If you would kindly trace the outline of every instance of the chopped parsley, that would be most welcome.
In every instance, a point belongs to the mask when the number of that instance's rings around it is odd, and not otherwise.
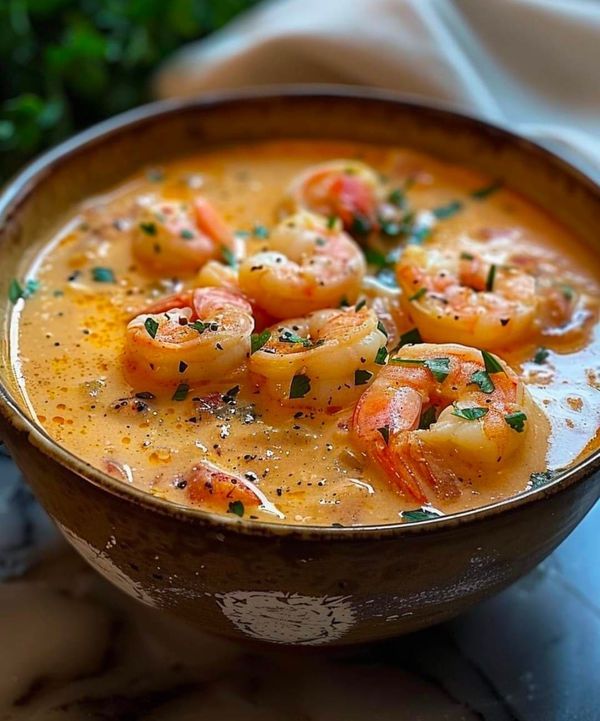
[[[414,225],[412,229],[408,238],[407,243],[410,245],[420,245],[428,238],[431,233],[431,228],[425,225],[419,226]]]
[[[403,190],[399,188],[395,188],[388,196],[388,202],[395,206],[399,208],[406,208],[406,196]]]
[[[494,356],[487,351],[483,349],[481,352],[487,374],[503,373],[505,372],[502,366],[495,356]]]
[[[342,296],[341,300],[340,298],[339,307],[341,308],[345,308],[350,306],[350,304],[346,297],[347,296]]]
[[[293,377],[290,385],[289,394],[289,399],[304,398],[309,392],[311,388],[310,378],[305,374],[298,374]]]
[[[436,358],[424,359],[392,358],[389,362],[402,365],[414,365],[423,366],[427,368],[438,382],[443,382],[449,374],[450,370],[450,359],[447,357],[434,357]]]
[[[463,205],[460,201],[454,200],[444,206],[441,206],[432,210],[432,214],[438,219],[445,219],[455,215],[458,211],[462,209]]]
[[[399,342],[395,350],[397,350],[402,347],[409,344],[415,344],[422,343],[422,338],[417,327],[407,331],[400,336]]]
[[[229,503],[227,513],[230,513],[236,515],[241,518],[244,516],[245,509],[243,502],[239,500],[236,500]]]
[[[298,335],[292,331],[287,329],[284,329],[279,336],[278,340],[284,343],[301,344],[306,347],[308,347],[312,345],[311,341]]]
[[[255,225],[252,229],[252,234],[256,237],[262,239],[267,239],[269,236],[269,231],[264,225]]]
[[[366,304],[366,299],[363,299],[357,303],[355,307],[355,312],[359,312]]]
[[[35,279],[30,279],[25,282],[25,287],[22,287],[16,279],[12,279],[8,291],[8,296],[11,303],[16,304],[18,300],[22,298],[25,300],[29,298],[39,289],[40,285],[39,281]]]
[[[333,215],[330,215],[327,219],[327,228],[329,229],[333,229],[336,227],[338,220],[337,216]]]
[[[378,430],[387,446],[389,443],[390,430],[388,425],[376,429]]]
[[[231,249],[224,245],[221,245],[221,255],[223,260],[225,264],[231,267],[236,268],[237,264],[235,256]]]
[[[410,510],[406,511],[402,511],[400,515],[402,519],[411,522],[416,522],[420,521],[431,520],[440,517],[440,513],[429,510],[425,508],[418,509]]]
[[[486,186],[484,186],[471,192],[471,198],[478,200],[483,200],[491,195],[501,188],[503,184],[502,181],[497,180],[492,183]]]
[[[140,222],[139,227],[144,233],[150,236],[154,236],[157,235],[157,225],[153,222]]]
[[[381,346],[378,350],[375,359],[375,363],[379,365],[384,365],[386,361],[388,354],[387,348],[385,346]]]
[[[466,408],[460,408],[455,405],[452,414],[460,418],[470,421],[480,419],[488,413],[488,408],[480,407],[475,406]]]
[[[514,430],[519,433],[524,432],[524,425],[527,418],[526,414],[522,411],[517,411],[506,415],[505,414],[504,418],[507,424]]]
[[[427,289],[423,287],[419,289],[407,299],[410,301],[417,301],[421,298],[427,293]]]
[[[172,397],[172,401],[183,401],[186,399],[189,392],[189,385],[185,383],[180,383],[176,389]]]
[[[113,270],[109,268],[103,267],[94,267],[91,271],[93,280],[96,282],[105,283],[115,283],[116,279]]]
[[[497,267],[494,263],[490,267],[486,278],[485,289],[488,292],[492,292],[493,290],[496,274]]]
[[[372,228],[372,224],[369,219],[364,216],[360,215],[355,215],[353,218],[351,228],[351,232],[360,235],[367,235],[371,232]]]
[[[188,327],[189,327],[195,330],[199,333],[202,334],[210,325],[209,323],[205,323],[199,320],[198,320],[191,323],[188,323]]]
[[[464,251],[460,253],[460,259],[463,260],[472,261],[476,257],[470,253]]]
[[[144,326],[149,336],[153,339],[155,338],[159,327],[159,323],[152,317],[148,317],[144,322]]]
[[[541,347],[537,349],[537,350],[533,358],[533,362],[539,365],[543,365],[549,356],[549,351],[545,347]]]
[[[188,229],[183,229],[180,233],[180,237],[185,240],[192,240],[194,237],[194,232]]]
[[[469,384],[474,384],[478,386],[483,393],[490,394],[495,390],[495,386],[489,374],[486,370],[478,370],[472,374],[470,379]]]
[[[251,354],[253,354],[262,348],[271,338],[271,334],[269,330],[264,330],[259,334],[253,333],[251,336]]]
[[[368,264],[374,266],[379,269],[389,267],[390,263],[389,264],[387,257],[378,250],[368,247],[363,250],[365,257]]]
[[[547,484],[555,478],[557,471],[547,470],[542,472],[535,472],[530,475],[530,479],[529,481],[528,488],[533,490],[541,487]]]
[[[146,178],[151,182],[160,182],[165,179],[165,174],[163,170],[159,168],[152,168],[146,171]]]
[[[387,331],[381,320],[378,320],[377,327],[377,328],[387,339],[388,335]]]
[[[354,382],[355,386],[367,384],[373,376],[373,373],[367,370],[363,369],[356,369],[354,375]]]
[[[429,406],[421,415],[419,423],[419,429],[424,430],[428,430],[432,424],[436,421],[436,411],[434,406]]]
[[[571,286],[567,284],[564,284],[560,286],[561,292],[565,300],[569,301],[573,300],[574,296],[574,290]]]

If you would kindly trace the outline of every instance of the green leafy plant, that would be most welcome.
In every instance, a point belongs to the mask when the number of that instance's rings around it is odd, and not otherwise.
[[[224,25],[238,13],[256,4],[259,0],[4,0],[0,4],[0,98],[0,179],[5,179],[31,157],[77,130],[149,100],[149,76],[160,62],[185,42],[202,37]]]

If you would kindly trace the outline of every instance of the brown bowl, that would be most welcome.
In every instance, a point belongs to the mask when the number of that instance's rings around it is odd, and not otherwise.
[[[445,620],[518,579],[551,552],[587,513],[599,496],[600,454],[596,453],[543,488],[486,507],[433,521],[357,528],[300,527],[248,521],[175,505],[123,484],[71,455],[32,422],[11,378],[7,331],[8,303],[0,308],[5,333],[0,352],[0,433],[41,502],[72,545],[104,576],[138,599],[220,634],[283,644],[350,644],[401,634]],[[141,108],[81,134],[36,161],[7,187],[0,203],[0,293],[4,298],[25,252],[31,253],[40,234],[56,226],[73,204],[118,182],[141,166],[224,143],[280,137],[329,138],[404,145],[471,166],[508,183],[551,212],[595,248],[599,247],[600,191],[591,179],[539,146],[482,121],[451,112],[404,101],[383,93],[315,87],[213,95],[189,102],[167,102]]]

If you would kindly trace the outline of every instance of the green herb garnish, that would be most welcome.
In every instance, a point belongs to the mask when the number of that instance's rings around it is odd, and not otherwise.
[[[455,215],[458,211],[462,209],[463,205],[460,201],[455,200],[451,202],[444,206],[441,206],[432,210],[433,215],[438,219],[445,219]]]
[[[372,228],[372,224],[369,219],[364,216],[358,215],[354,215],[351,226],[351,232],[360,235],[367,235],[371,232]]]
[[[450,370],[450,359],[447,357],[438,357],[427,359],[419,359],[399,358],[398,357],[390,359],[390,363],[405,365],[414,365],[423,366],[427,368],[438,382],[443,382],[449,374]]]
[[[180,233],[180,237],[185,240],[191,240],[194,238],[194,234],[191,230],[187,229],[183,229]]]
[[[386,338],[388,337],[388,333],[385,327],[381,321],[382,320],[378,320],[377,324],[377,328]]]
[[[144,326],[149,336],[153,339],[155,338],[159,327],[159,323],[152,317],[148,317],[144,322]]]
[[[399,208],[404,208],[406,205],[406,197],[404,191],[398,188],[390,192],[388,196],[388,202],[394,205]]]
[[[410,301],[417,301],[421,298],[427,293],[427,289],[423,287],[419,289],[407,299]]]
[[[537,349],[537,350],[533,358],[533,362],[540,365],[545,363],[545,362],[549,356],[549,351],[545,347],[541,347]]]
[[[150,236],[153,236],[157,235],[157,225],[153,222],[140,222],[139,227],[144,233]]]
[[[189,327],[201,334],[208,328],[210,324],[198,320],[188,324],[188,328]]]
[[[424,225],[419,227],[415,226],[411,229],[407,242],[410,245],[420,245],[428,238],[431,233],[431,228]]]
[[[252,234],[256,237],[262,239],[267,239],[269,236],[269,230],[265,226],[261,225],[255,225],[252,229]]]
[[[498,360],[491,354],[487,350],[482,350],[481,352],[485,367],[485,370],[490,374],[501,373],[505,373],[504,369]]]
[[[485,199],[494,193],[501,188],[503,184],[502,181],[495,181],[488,185],[475,190],[470,193],[471,197],[477,200],[481,200]]]
[[[496,273],[497,267],[495,264],[492,264],[489,269],[486,279],[485,290],[488,292],[492,292],[493,290]]]
[[[419,423],[419,429],[424,430],[428,430],[432,424],[436,421],[436,411],[434,406],[429,406],[421,415]]]
[[[258,334],[254,333],[251,336],[251,354],[253,354],[262,348],[271,338],[271,334],[269,330],[265,330]]]
[[[398,344],[394,350],[397,350],[405,345],[422,343],[422,338],[418,329],[416,327],[408,331],[407,331],[401,335]]]
[[[524,425],[527,418],[526,414],[521,411],[517,411],[506,415],[505,414],[504,418],[507,424],[514,430],[519,433],[524,432]]]
[[[470,261],[474,260],[474,256],[470,253],[466,252],[461,252],[460,255],[460,259]]]
[[[329,215],[327,219],[327,228],[329,229],[333,229],[336,227],[338,220],[337,216],[333,215]]]
[[[91,271],[93,280],[96,282],[105,283],[115,283],[116,279],[113,270],[109,268],[101,267],[94,267]]]
[[[530,475],[530,479],[529,481],[528,488],[533,490],[541,487],[547,484],[555,478],[557,471],[549,470],[541,472],[535,472]]]
[[[243,502],[239,500],[236,500],[229,503],[227,512],[236,515],[240,518],[244,516],[245,509]]]
[[[340,298],[339,307],[341,308],[345,308],[350,306],[350,304],[346,297],[347,296],[342,296],[341,300]]]
[[[308,347],[312,345],[311,341],[298,335],[290,330],[286,329],[281,332],[278,340],[284,343],[301,344],[306,347]]]
[[[186,399],[189,392],[189,385],[185,383],[179,384],[172,397],[172,401],[183,401]]]
[[[384,254],[377,250],[369,247],[368,247],[363,250],[365,258],[368,264],[374,266],[379,269],[387,267],[390,265],[387,258]]]
[[[308,394],[311,388],[310,378],[305,374],[298,374],[293,377],[290,386],[289,395],[289,399],[302,398]]]
[[[388,425],[376,429],[378,430],[387,446],[389,443],[390,430]]]
[[[460,418],[470,421],[480,419],[488,413],[488,408],[480,407],[476,407],[460,408],[455,405],[452,414]]]
[[[388,354],[387,348],[385,346],[381,346],[378,350],[375,359],[375,363],[379,365],[384,365],[386,361]]]
[[[354,386],[363,385],[368,383],[373,376],[373,373],[367,370],[361,369],[356,369],[354,375]]]
[[[8,291],[8,297],[12,304],[16,304],[18,300],[24,296],[24,290],[20,284],[16,279],[12,279]]]
[[[355,312],[359,312],[366,304],[366,299],[362,299],[356,304],[355,308]]]
[[[235,256],[232,250],[223,244],[221,247],[221,255],[225,264],[231,267],[236,268],[237,264]]]
[[[402,511],[400,515],[402,519],[411,522],[415,522],[429,520],[437,518],[442,514],[433,512],[426,509],[421,508],[421,509],[410,510],[406,511]]]
[[[478,386],[483,393],[490,394],[495,390],[495,386],[488,372],[484,370],[478,370],[472,374],[470,379],[469,384],[474,384]]]

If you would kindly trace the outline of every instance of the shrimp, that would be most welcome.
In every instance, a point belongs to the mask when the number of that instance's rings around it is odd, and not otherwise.
[[[519,378],[504,362],[484,351],[456,344],[427,344],[406,345],[393,357],[358,401],[352,418],[352,431],[355,442],[386,474],[401,491],[421,503],[427,500],[426,491],[431,488],[436,495],[451,498],[460,494],[460,481],[477,479],[487,469],[497,469],[521,447],[529,429],[528,418],[534,418],[534,404]]]
[[[126,374],[137,384],[141,382],[162,385],[193,384],[215,378],[220,378],[244,363],[250,352],[250,339],[254,326],[251,305],[238,293],[220,288],[202,288],[171,296],[148,308],[130,322],[127,328],[124,361]]]
[[[377,213],[380,190],[380,184],[377,174],[367,165],[359,161],[342,159],[323,163],[310,167],[298,175],[292,182],[288,190],[288,205],[295,210],[308,210],[329,217],[333,216],[340,219],[346,231],[360,235],[366,234],[377,225]]]
[[[335,228],[329,228],[324,218],[307,212],[302,212],[288,218],[278,225],[270,235],[270,249],[247,258],[239,266],[239,286],[244,293],[275,318],[280,319],[303,315],[319,309],[337,307],[344,298],[349,304],[356,301],[366,269],[364,256],[357,244],[344,232]]]
[[[398,281],[404,293],[404,303],[424,340],[437,343],[456,342],[491,349],[506,347],[523,339],[530,333],[538,305],[535,278],[519,268],[489,263],[478,254],[452,249],[426,248],[419,246],[407,246],[396,268]]]
[[[380,369],[387,355],[385,333],[375,313],[367,307],[358,308],[332,309],[317,311],[305,317],[285,321],[269,329],[263,346],[250,357],[250,369],[270,394],[285,405],[322,408],[332,413],[355,402]]]
[[[199,270],[208,260],[220,257],[224,248],[235,254],[239,252],[238,241],[213,206],[205,198],[197,197],[191,203],[165,200],[141,206],[132,235],[132,248],[135,256],[149,271],[170,274],[191,274]]]
[[[247,511],[259,509],[282,518],[283,514],[273,505],[255,483],[241,476],[232,474],[207,461],[203,461],[194,465],[189,472],[175,481],[177,487],[185,488],[188,499],[193,505],[203,506],[218,512],[228,512],[243,517]]]

